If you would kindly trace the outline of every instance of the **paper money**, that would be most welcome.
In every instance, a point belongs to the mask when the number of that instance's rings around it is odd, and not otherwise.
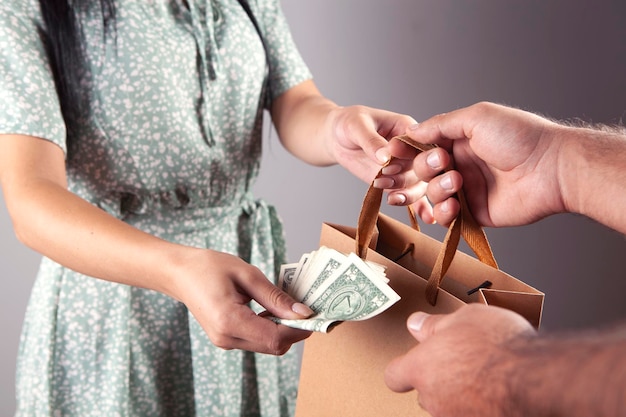
[[[328,247],[322,246],[316,251],[303,255],[298,263],[286,264],[281,267],[278,286],[297,300],[309,306],[316,313],[309,318],[301,320],[290,320],[271,317],[274,321],[288,326],[312,331],[329,332],[335,324],[345,321],[365,320],[380,314],[400,299],[398,295],[388,284],[388,280],[385,275],[385,268],[381,265],[363,260],[353,253],[346,255]]]

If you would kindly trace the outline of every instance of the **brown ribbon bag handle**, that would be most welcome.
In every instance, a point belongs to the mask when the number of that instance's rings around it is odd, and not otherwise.
[[[455,255],[461,236],[462,236],[481,262],[498,269],[498,267],[484,231],[476,221],[470,211],[462,188],[456,195],[460,203],[460,214],[451,222],[426,287],[426,298],[431,305],[435,305],[440,284],[448,269]],[[372,182],[364,198],[358,221],[356,235],[356,254],[363,259],[367,256],[367,250],[374,233],[382,200],[383,190],[374,187]],[[421,152],[436,148],[436,145],[419,143],[406,136],[395,137]],[[407,206],[412,227],[419,232],[419,227],[414,212],[411,207]],[[383,174],[381,169],[376,178]]]

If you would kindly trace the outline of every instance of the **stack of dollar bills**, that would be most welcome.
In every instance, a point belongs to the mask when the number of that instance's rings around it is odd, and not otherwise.
[[[317,250],[303,255],[298,263],[282,265],[277,286],[297,300],[307,305],[314,311],[314,315],[306,319],[298,320],[291,320],[272,317],[273,321],[292,327],[311,331],[328,332],[339,322],[363,320],[376,316],[386,310],[400,299],[399,295],[389,286],[383,266],[369,261],[365,261],[353,253],[346,255],[328,247],[322,246]]]

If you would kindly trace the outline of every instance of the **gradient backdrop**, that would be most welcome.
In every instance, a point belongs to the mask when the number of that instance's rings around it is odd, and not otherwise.
[[[618,123],[626,116],[626,1],[545,0],[455,0],[281,0],[302,54],[310,66],[321,91],[340,105],[363,104],[410,114],[418,120],[483,100],[504,103],[564,119],[579,118],[589,122]],[[543,330],[566,330],[600,325],[626,317],[626,238],[581,216],[560,215],[529,226],[503,230],[486,230],[502,269],[546,293]],[[322,221],[354,225],[366,186],[337,167],[317,168],[305,166],[283,151],[274,133],[268,131],[264,167],[256,192],[277,206],[285,222],[291,261],[296,261],[302,253],[316,248]],[[40,257],[15,240],[3,200],[0,203],[0,416],[13,414],[15,361],[22,318]],[[384,208],[386,213],[406,221],[404,209]],[[437,238],[443,236],[442,228],[430,225],[424,231]]]

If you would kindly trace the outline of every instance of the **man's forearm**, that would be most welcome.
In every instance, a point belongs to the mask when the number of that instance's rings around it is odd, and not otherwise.
[[[563,140],[563,156],[559,165],[560,179],[565,206],[571,211],[585,215],[626,235],[626,129],[614,128],[604,130],[589,128],[580,128],[564,127],[559,134]]]
[[[626,414],[626,325],[612,330],[582,333],[570,336],[566,335],[543,337],[520,338],[510,342],[509,348],[514,359],[505,379],[508,385],[507,389],[511,402],[503,408],[511,407],[508,416],[560,416],[575,417],[622,416]]]

